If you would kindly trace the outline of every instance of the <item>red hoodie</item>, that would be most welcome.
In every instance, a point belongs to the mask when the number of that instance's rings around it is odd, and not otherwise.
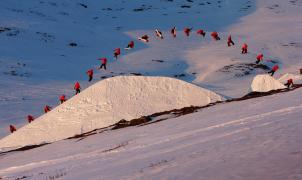
[[[185,35],[188,36],[190,35],[191,28],[185,28],[184,31]]]
[[[44,112],[46,113],[50,111],[51,109],[51,107],[47,105],[44,107]]]
[[[201,29],[199,29],[199,31],[198,29],[196,33],[200,35],[203,35],[204,33],[205,32]]]
[[[101,58],[97,59],[102,61],[102,64],[107,64],[107,58]]]
[[[263,59],[263,54],[258,54],[260,55],[257,55],[256,59],[259,61],[262,61]]]
[[[74,86],[74,89],[77,90],[81,88],[80,83],[78,82],[76,82]]]
[[[279,66],[278,65],[274,65],[272,69],[273,71],[277,71],[279,68]]]
[[[248,46],[245,42],[242,47],[242,49],[247,49],[248,47]]]
[[[228,37],[228,42],[231,42],[232,40],[232,38],[230,34]]]
[[[66,101],[66,99],[65,95],[61,95],[60,97],[60,101]]]
[[[34,119],[34,117],[30,115],[29,116],[28,114],[27,119],[30,124]]]
[[[120,55],[121,53],[121,52],[120,48],[116,48],[114,51],[114,52],[116,55]]]
[[[129,48],[134,48],[134,41],[130,41],[128,45]]]
[[[88,76],[93,76],[93,69],[90,69],[86,72]]]

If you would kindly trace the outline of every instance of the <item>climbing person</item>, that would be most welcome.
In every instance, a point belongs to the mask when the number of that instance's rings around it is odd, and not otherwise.
[[[44,107],[44,112],[47,113],[50,111],[51,111],[51,107],[47,105]]]
[[[259,64],[261,60],[262,62],[263,60],[264,55],[261,53],[262,54],[258,54],[256,58],[256,62],[254,63]]]
[[[232,44],[234,47],[235,44],[232,39],[231,35],[229,35],[228,38],[227,44],[229,48]]]
[[[245,42],[242,46],[242,47],[241,51],[242,49],[241,53],[243,54],[247,54],[248,48],[248,46]]]
[[[147,35],[143,35],[142,37],[138,38],[138,40],[146,42],[149,42],[149,36]]]
[[[174,38],[176,38],[176,27],[174,27],[171,29],[171,33]]]
[[[155,32],[156,36],[162,39],[163,39],[163,35],[162,32],[157,29],[155,29]]]
[[[76,91],[76,95],[81,92],[81,87],[79,82],[76,82],[74,86],[74,90]]]
[[[286,84],[283,84],[288,87],[286,88],[289,88],[293,86],[294,86],[293,79],[289,78],[291,79],[288,79]]]
[[[66,98],[64,94],[62,95],[61,95],[59,99],[60,99],[60,103],[63,104],[66,100]]]
[[[183,30],[186,36],[188,37],[189,36],[191,31],[193,28],[186,28]]]
[[[34,121],[34,117],[32,115],[28,115],[27,117],[28,123],[32,123],[30,122]]]
[[[200,29],[198,29],[196,33],[199,35],[203,35],[201,36],[205,37],[206,33],[204,30]]]
[[[121,52],[120,48],[116,48],[114,51],[114,56],[117,60],[118,56],[122,53]]]
[[[211,33],[211,36],[214,40],[218,41],[216,40],[220,40],[220,36],[219,38],[218,32],[215,31]]]
[[[90,69],[86,72],[89,78],[88,80],[89,82],[92,81],[93,77],[93,69]]]
[[[97,60],[101,60],[102,63],[101,64],[99,68],[100,69],[102,69],[103,66],[106,71],[107,58],[100,58]]]
[[[15,126],[11,125],[8,127],[10,128],[10,132],[13,133],[17,130]]]
[[[270,71],[267,73],[272,75],[270,76],[273,76],[275,72],[279,69],[279,66],[277,64],[272,67],[271,71]]]
[[[125,50],[129,50],[134,48],[134,41],[130,41],[125,49]]]

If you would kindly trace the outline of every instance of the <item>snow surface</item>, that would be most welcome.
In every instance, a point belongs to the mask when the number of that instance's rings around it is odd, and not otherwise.
[[[88,137],[82,140],[78,139],[60,141],[49,145],[23,152],[16,152],[0,156],[0,177],[10,180],[25,177],[25,179],[50,179],[55,176],[63,179],[78,180],[87,179],[91,180],[108,179],[116,180],[155,179],[185,180],[189,179],[212,180],[283,180],[287,179],[300,180],[302,176],[302,126],[301,119],[302,115],[301,88],[293,91],[244,101],[221,104],[203,109],[195,113],[140,127],[134,127],[110,131]]]
[[[13,148],[24,146],[51,142],[64,139],[75,135],[80,134],[99,128],[107,127],[114,124],[123,119],[129,120],[159,112],[191,106],[203,106],[215,102],[223,100],[223,98],[215,93],[178,79],[165,77],[119,76],[103,80],[96,83],[48,113],[38,118],[33,122],[23,127],[12,134],[0,140],[0,149]]]
[[[277,80],[271,76],[267,74],[263,74],[265,75],[257,75],[253,80],[251,86],[251,91],[254,92],[267,92],[273,90],[283,89],[286,88],[284,85]]]
[[[287,83],[287,80],[292,79],[293,79],[293,83],[296,84],[302,84],[302,75],[300,74],[293,74],[287,73],[285,74],[278,79],[278,81],[282,83],[283,84]]]

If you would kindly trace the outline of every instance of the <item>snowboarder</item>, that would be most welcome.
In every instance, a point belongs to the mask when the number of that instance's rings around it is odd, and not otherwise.
[[[162,39],[163,39],[163,37],[162,32],[157,29],[155,29],[155,32],[156,36]]]
[[[273,66],[272,70],[268,72],[269,75],[270,73],[272,77],[273,76],[275,72],[279,69],[279,66],[277,64]]]
[[[99,68],[100,69],[102,69],[103,66],[106,71],[107,58],[100,58],[97,60],[101,60],[102,62]]]
[[[146,42],[149,42],[149,38],[148,35],[143,35],[142,37],[138,38],[138,40]]]
[[[232,39],[231,35],[229,35],[228,38],[227,44],[229,48],[232,44],[234,47],[235,44]]]
[[[10,128],[10,132],[13,133],[17,130],[15,126],[11,125],[8,127]]]
[[[204,30],[200,29],[198,29],[196,33],[199,35],[203,35],[201,36],[205,37],[206,33]]]
[[[264,55],[262,54],[258,54],[256,58],[256,62],[254,63],[259,64],[261,60],[262,62],[263,60]]]
[[[60,96],[60,103],[63,104],[66,100],[66,98],[64,94]]]
[[[242,52],[240,53],[244,54],[247,54],[248,48],[248,46],[245,42],[242,46]]]
[[[28,123],[32,123],[30,122],[34,121],[34,117],[30,115],[27,116]]]
[[[129,50],[134,48],[134,41],[130,41],[125,49],[125,50]]]
[[[93,69],[90,69],[86,72],[89,78],[88,82],[89,80],[89,82],[92,81],[93,77]]]
[[[50,111],[51,111],[51,107],[47,105],[44,107],[44,112],[47,113]]]
[[[81,92],[81,87],[79,82],[76,82],[74,86],[75,92],[76,90],[76,95]]]
[[[189,36],[191,31],[193,28],[186,28],[185,27],[184,32],[187,37]]]
[[[117,60],[118,56],[122,53],[121,52],[120,48],[116,48],[114,51],[114,56]]]
[[[283,84],[288,87],[286,88],[289,88],[293,86],[294,85],[293,80],[294,79],[289,78],[291,79],[288,79],[286,84]]]
[[[174,27],[171,29],[171,33],[174,38],[176,38],[176,27]]]
[[[211,33],[212,38],[217,41],[218,40],[220,40],[220,38],[217,32],[215,31]]]

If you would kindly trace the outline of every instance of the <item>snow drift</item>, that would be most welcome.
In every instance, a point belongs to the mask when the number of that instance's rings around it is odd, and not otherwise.
[[[263,75],[257,75],[253,80],[251,86],[251,90],[254,92],[267,92],[273,90],[281,89],[286,88],[286,87],[277,80],[272,77],[272,76],[265,74]]]
[[[63,139],[98,128],[107,127],[117,122],[122,119],[128,120],[151,114],[158,112],[180,108],[187,106],[202,106],[214,102],[222,100],[222,97],[212,92],[180,80],[164,77],[149,77],[127,76],[120,76],[101,81],[91,86],[76,96],[54,109],[50,112],[40,117],[30,124],[18,130],[14,133],[0,140],[0,149],[15,148],[23,146],[51,142]]]
[[[278,79],[280,83],[281,82],[283,84],[287,83],[288,78],[289,79],[293,79],[293,83],[296,84],[302,84],[302,75],[296,74],[291,74],[287,73],[285,74],[280,78]]]

